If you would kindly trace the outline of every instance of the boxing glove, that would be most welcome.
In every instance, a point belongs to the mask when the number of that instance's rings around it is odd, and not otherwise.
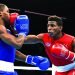
[[[56,57],[63,59],[68,59],[66,60],[74,61],[75,57],[73,56],[75,56],[74,52],[69,51],[64,45],[56,43],[56,44],[53,45],[50,50],[51,54],[55,56]]]
[[[14,24],[14,28],[18,33],[18,35],[27,35],[29,31],[29,19],[27,15],[19,15],[16,19]]]
[[[14,26],[14,23],[18,15],[19,17],[19,14],[17,13],[11,13],[10,16],[10,25]]]
[[[34,56],[28,55],[25,62],[27,63],[38,67],[42,70],[47,70],[50,66],[50,60],[49,62],[48,58],[40,56]]]

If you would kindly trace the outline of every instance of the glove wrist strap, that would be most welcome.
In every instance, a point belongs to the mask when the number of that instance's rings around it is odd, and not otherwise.
[[[29,64],[30,64],[32,59],[31,55],[27,55],[26,58],[25,62]]]
[[[18,36],[21,35],[25,37],[26,37],[26,34],[24,33],[19,33]]]
[[[34,63],[33,61],[34,57],[30,55],[27,55],[25,62],[29,64],[36,65],[35,61]]]

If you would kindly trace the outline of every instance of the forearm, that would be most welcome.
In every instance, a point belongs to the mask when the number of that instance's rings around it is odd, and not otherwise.
[[[26,40],[33,39],[37,39],[39,38],[35,35],[28,35],[27,37],[26,35]]]
[[[49,60],[48,59],[48,58],[40,56],[38,56],[26,55],[17,50],[16,51],[16,56],[17,58],[16,59],[20,61],[22,61],[28,64],[34,65],[38,67],[42,70],[45,70],[49,68],[50,64]]]
[[[19,35],[16,39],[17,44],[21,46],[25,43],[24,42],[25,37],[21,35]]]
[[[17,50],[16,51],[16,60],[25,62],[26,58],[26,55]]]
[[[3,33],[5,34],[1,34],[0,38],[6,43],[15,47],[16,48],[21,48],[24,42],[24,36],[18,35],[20,36],[16,37],[8,33]]]
[[[24,45],[25,44],[33,44],[42,43],[42,41],[35,35],[29,35],[25,37]]]

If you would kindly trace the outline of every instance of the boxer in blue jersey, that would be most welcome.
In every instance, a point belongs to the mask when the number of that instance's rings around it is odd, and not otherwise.
[[[48,69],[48,68],[50,65],[49,60],[47,58],[40,56],[36,56],[26,55],[15,49],[20,49],[24,43],[25,37],[28,33],[29,31],[29,19],[27,15],[17,15],[16,13],[11,15],[10,17],[10,15],[8,7],[4,4],[0,4],[0,75],[14,75],[18,74],[14,71],[14,64],[15,58],[16,58],[20,60],[25,62],[26,63],[37,66],[38,67],[42,70],[44,70]],[[14,29],[15,31],[17,31],[17,38],[13,32]],[[13,27],[9,25],[13,24],[14,26],[14,28],[12,31],[12,28],[10,27]],[[11,24],[10,22],[11,20]],[[13,22],[15,23],[12,23]]]

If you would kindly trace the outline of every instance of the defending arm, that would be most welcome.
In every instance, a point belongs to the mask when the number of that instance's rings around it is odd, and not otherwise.
[[[19,61],[25,62],[25,60],[27,56],[28,55],[26,55],[21,52],[17,50],[16,51],[16,55],[15,59]]]
[[[25,37],[21,35],[17,37],[14,36],[8,33],[6,27],[5,29],[4,24],[1,18],[0,23],[0,40],[1,38],[4,42],[13,46],[16,48],[21,48],[21,47],[24,43],[24,41]],[[17,16],[15,12],[13,16],[13,14],[9,17],[11,17],[10,20],[12,24],[13,20],[14,22]],[[15,19],[12,18],[15,17]]]
[[[30,64],[38,67],[42,70],[47,70],[51,65],[49,64],[51,64],[49,60],[48,59],[48,58],[40,56],[35,56],[27,55],[25,63],[26,62],[28,64]]]
[[[24,41],[24,37],[20,35],[19,37],[16,37],[7,32],[6,28],[2,25],[0,25],[0,39],[4,41],[6,43],[15,47],[15,48],[19,48],[23,45]]]
[[[26,62],[28,64],[33,65],[38,67],[42,70],[47,70],[50,66],[50,60],[49,62],[48,58],[40,56],[36,56],[26,55],[17,50],[16,51],[16,59],[20,61]]]

